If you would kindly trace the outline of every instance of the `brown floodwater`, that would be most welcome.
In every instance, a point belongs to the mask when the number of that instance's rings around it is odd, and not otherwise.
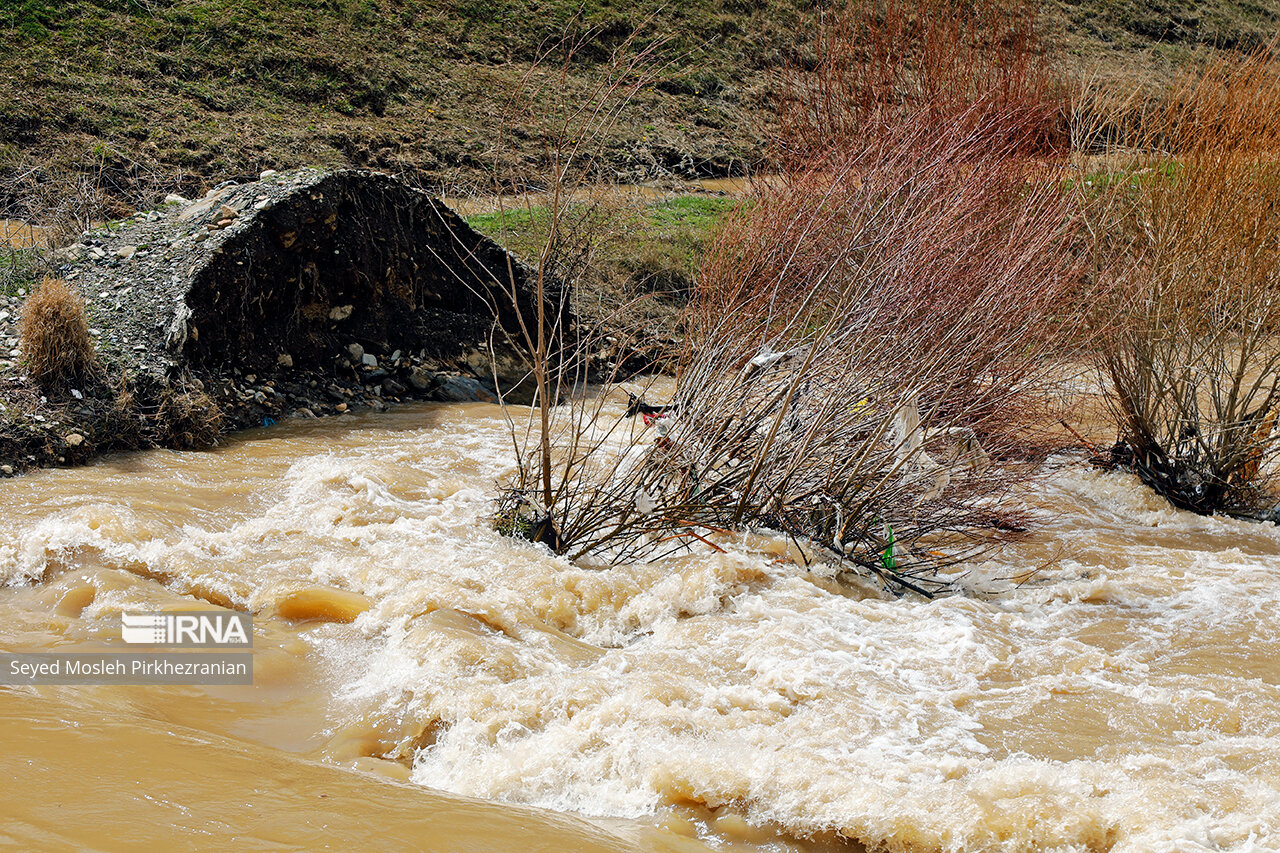
[[[574,565],[534,545],[503,539],[486,524],[496,483],[515,462],[497,407],[412,405],[385,414],[290,422],[239,436],[210,452],[149,451],[0,482],[0,651],[120,649],[120,612],[230,606],[255,612],[253,687],[1,686],[0,841],[16,849],[322,849],[742,851],[859,850],[865,844],[912,851],[1255,851],[1280,849],[1280,533],[1274,527],[1182,514],[1153,497],[1131,477],[1057,459],[1028,499],[1042,520],[1034,534],[956,580],[973,593],[934,600],[888,598],[872,586],[837,585],[823,565],[807,570],[786,559],[787,544],[760,534],[727,539],[711,550],[604,570]]]
[[[0,219],[0,248],[21,249],[34,247],[44,243],[48,235],[47,229],[31,225],[21,221]]]

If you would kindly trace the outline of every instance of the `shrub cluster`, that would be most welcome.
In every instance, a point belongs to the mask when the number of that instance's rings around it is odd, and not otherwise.
[[[659,411],[633,400],[627,411],[657,423],[639,430],[578,387],[587,358],[568,341],[565,356],[540,374],[540,417],[514,436],[522,465],[500,502],[499,525],[571,557],[622,562],[700,544],[714,548],[723,533],[767,527],[898,589],[931,594],[950,586],[948,567],[969,560],[1027,521],[1008,498],[1044,468],[1046,454],[1068,447],[1072,435],[1057,430],[1090,359],[1100,368],[1119,439],[1116,458],[1180,508],[1274,516],[1280,406],[1280,173],[1280,61],[1264,50],[1245,60],[1220,59],[1189,74],[1136,121],[1107,119],[1105,103],[1071,95],[1038,45],[1032,10],[994,0],[882,0],[827,13],[801,65],[783,78],[773,173],[729,219],[703,261],[686,314],[673,398]],[[1129,128],[1120,150],[1115,128]]]

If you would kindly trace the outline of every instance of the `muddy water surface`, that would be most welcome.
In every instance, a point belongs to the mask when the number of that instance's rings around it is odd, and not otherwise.
[[[1126,475],[1095,472],[1063,459],[1035,494],[1044,523],[1028,540],[959,581],[985,592],[933,601],[888,599],[873,587],[848,588],[784,559],[786,544],[758,536],[723,543],[726,549],[601,571],[574,566],[533,546],[503,540],[484,523],[494,482],[513,462],[498,409],[465,404],[278,426],[205,453],[149,452],[0,482],[0,650],[33,651],[118,648],[120,611],[232,606],[255,611],[254,687],[0,687],[1,757],[0,838],[22,848],[211,847],[233,837],[250,849],[387,847],[450,850],[857,850],[851,838],[904,850],[1268,850],[1280,847],[1280,534],[1273,528],[1187,515],[1165,507]]]

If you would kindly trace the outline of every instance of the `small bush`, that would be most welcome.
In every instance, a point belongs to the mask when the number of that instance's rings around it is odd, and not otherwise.
[[[19,326],[20,344],[31,375],[41,385],[47,388],[58,388],[88,378],[97,372],[96,356],[85,312],[83,298],[63,280],[46,277],[25,304]]]
[[[200,390],[176,391],[166,388],[161,396],[156,417],[157,439],[160,444],[182,450],[204,449],[215,445],[221,433],[224,416],[214,400]]]

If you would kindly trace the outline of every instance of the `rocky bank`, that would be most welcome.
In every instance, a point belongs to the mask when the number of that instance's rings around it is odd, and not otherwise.
[[[102,452],[146,446],[199,447],[231,429],[271,425],[286,417],[318,417],[409,400],[496,400],[498,389],[517,400],[528,395],[517,337],[520,317],[535,316],[529,269],[497,244],[476,232],[442,202],[390,176],[371,172],[304,169],[283,173],[265,172],[257,182],[222,184],[197,201],[170,195],[163,207],[85,232],[75,244],[58,250],[59,274],[82,293],[103,370],[83,388],[39,389],[25,374],[16,326],[26,292],[0,300],[0,474],[12,474],[33,466],[80,463]],[[565,300],[549,295],[548,316]]]

